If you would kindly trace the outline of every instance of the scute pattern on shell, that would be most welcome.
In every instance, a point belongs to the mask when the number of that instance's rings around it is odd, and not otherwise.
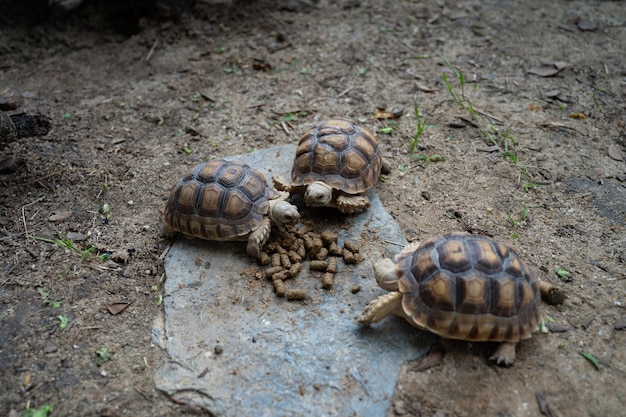
[[[303,135],[296,150],[296,154],[291,174],[293,185],[298,186],[306,185],[316,181],[322,181],[334,188],[349,194],[360,194],[366,191],[375,184],[383,164],[383,159],[375,138],[368,130],[359,126],[349,119],[345,118],[334,118],[320,124]]]
[[[397,269],[402,275],[399,281],[400,291],[404,294],[402,304],[404,311],[419,326],[444,337],[476,341],[495,341],[516,342],[530,337],[540,319],[540,295],[534,273],[511,248],[486,237],[459,233],[451,233],[427,240],[415,251],[399,254],[396,259]]]
[[[172,189],[165,210],[165,223],[170,230],[209,240],[235,240],[246,236],[259,227],[268,210],[270,200],[276,198],[279,194],[276,190],[268,186],[263,173],[240,162],[217,159],[195,166]]]

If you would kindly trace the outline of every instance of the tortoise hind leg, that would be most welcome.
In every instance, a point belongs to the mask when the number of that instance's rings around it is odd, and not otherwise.
[[[346,214],[351,214],[360,213],[366,210],[371,204],[369,200],[366,196],[358,195],[339,195],[336,200],[336,204],[339,211]]]
[[[490,361],[492,361],[499,366],[510,366],[514,363],[516,355],[516,343],[502,342],[498,347],[492,356],[490,357]]]
[[[267,241],[270,235],[271,229],[271,222],[269,218],[264,218],[260,226],[254,231],[249,236],[246,250],[247,254],[252,257],[258,257],[260,251]]]
[[[563,304],[566,297],[565,293],[561,290],[552,284],[542,280],[538,280],[538,285],[541,296],[543,300],[552,305]]]

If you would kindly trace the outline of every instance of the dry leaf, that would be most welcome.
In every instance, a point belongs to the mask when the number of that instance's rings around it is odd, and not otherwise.
[[[125,302],[117,302],[119,303],[114,303],[109,305],[107,308],[109,312],[113,315],[116,315],[120,313],[124,310],[129,306],[129,303]]]
[[[271,64],[266,61],[262,59],[257,58],[253,58],[253,61],[252,68],[256,70],[261,71],[268,72],[272,70],[272,68]]]
[[[531,111],[541,111],[542,109],[542,107],[532,103],[528,105],[528,109]]]
[[[72,211],[63,211],[59,212],[52,212],[48,219],[48,221],[53,222],[62,222],[67,220],[72,217],[73,213]]]
[[[619,148],[617,144],[613,143],[608,147],[608,156],[612,159],[618,161],[623,161],[624,159]]]
[[[528,70],[528,73],[536,75],[543,77],[547,77],[552,76],[556,74],[569,65],[565,61],[558,61],[551,64],[547,64],[534,67]]]
[[[443,348],[439,345],[434,345],[428,353],[428,354],[422,357],[417,361],[417,365],[409,370],[415,372],[420,372],[443,363]]]
[[[557,417],[557,414],[551,409],[550,405],[546,399],[544,393],[542,392],[536,392],[536,397],[538,404],[539,409],[542,414],[548,417]]]
[[[421,91],[428,93],[433,93],[437,91],[436,89],[428,87],[424,85],[419,83],[415,83],[416,88]]]
[[[402,108],[395,108],[390,111],[386,111],[385,108],[380,107],[375,110],[374,117],[377,119],[394,119],[400,117],[403,113],[404,109]]]

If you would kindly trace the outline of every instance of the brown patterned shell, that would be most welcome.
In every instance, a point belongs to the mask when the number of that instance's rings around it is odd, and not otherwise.
[[[459,233],[452,233],[427,240],[416,250],[396,256],[396,269],[401,275],[398,284],[403,295],[402,306],[405,312],[417,326],[426,329],[443,337],[474,341],[493,341],[516,342],[530,337],[540,319],[540,295],[534,273],[510,247],[486,237]]]
[[[359,126],[349,119],[337,117],[321,123],[303,135],[297,148],[291,176],[293,186],[304,186],[316,181],[322,181],[334,188],[349,194],[362,194],[375,184],[383,165],[383,159],[375,138],[368,130]]]
[[[259,171],[241,162],[218,159],[197,165],[192,169],[172,188],[165,210],[164,218],[167,229],[207,240],[241,240],[259,227],[268,210],[269,200],[277,198],[280,194],[273,188],[267,185],[264,175]]]

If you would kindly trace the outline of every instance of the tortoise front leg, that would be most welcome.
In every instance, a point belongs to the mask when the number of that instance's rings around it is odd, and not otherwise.
[[[337,197],[336,203],[338,210],[343,213],[350,214],[360,213],[366,210],[371,204],[369,200],[366,196],[356,195],[358,196],[350,195],[341,195]]]
[[[489,359],[500,366],[510,366],[514,363],[516,355],[516,343],[502,342],[498,347],[495,352]]]
[[[401,304],[402,298],[402,293],[395,291],[380,296],[369,303],[357,321],[365,326],[379,321],[391,314],[396,314],[404,317]]]
[[[253,232],[249,235],[246,251],[248,255],[254,257],[258,257],[260,251],[265,244],[269,238],[271,230],[271,220],[268,218],[264,218],[260,226]]]

